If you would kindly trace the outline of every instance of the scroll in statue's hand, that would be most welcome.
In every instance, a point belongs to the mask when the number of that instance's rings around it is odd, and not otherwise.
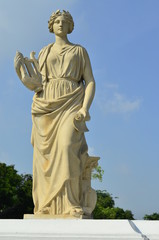
[[[90,120],[90,116],[88,111],[87,111],[82,107],[76,114],[74,118],[74,119],[73,123],[76,130],[80,132],[85,132],[89,131],[86,125],[85,121],[89,121]]]
[[[81,121],[89,121],[90,120],[90,116],[88,111],[83,107],[76,113],[75,118],[76,120]]]

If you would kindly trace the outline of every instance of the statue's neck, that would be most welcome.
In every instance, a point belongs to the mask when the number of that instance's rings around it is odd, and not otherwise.
[[[59,46],[63,46],[70,43],[68,40],[67,36],[61,37],[55,35],[55,44]]]

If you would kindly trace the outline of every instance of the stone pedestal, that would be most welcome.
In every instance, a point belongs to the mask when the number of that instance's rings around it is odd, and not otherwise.
[[[36,219],[28,219],[24,220],[0,220],[0,240],[50,240],[48,239],[57,240],[65,240],[63,239],[72,240],[109,240],[159,240],[159,221],[154,222],[150,221],[140,221],[118,220],[88,220],[54,219],[45,219],[40,220]],[[148,234],[148,237],[145,235]]]
[[[55,219],[53,220],[58,219],[66,219],[64,220],[68,219],[66,220],[70,219],[68,220],[73,219],[92,219],[92,217],[90,216],[84,215],[80,215],[80,218],[78,215],[77,217],[70,215],[58,215],[42,214],[24,214],[24,219],[31,219],[29,220],[34,219],[40,219],[38,220],[47,219],[53,219],[51,220]]]

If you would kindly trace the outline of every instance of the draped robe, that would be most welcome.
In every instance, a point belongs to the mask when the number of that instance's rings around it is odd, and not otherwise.
[[[33,124],[32,133],[32,144],[34,149],[33,158],[33,199],[35,207],[33,212],[36,214],[68,214],[74,209],[82,210],[82,191],[81,178],[84,166],[85,163],[88,157],[87,150],[87,146],[84,135],[84,131],[78,131],[76,130],[73,122],[76,114],[82,106],[84,97],[85,87],[84,89],[83,75],[85,68],[85,61],[88,56],[86,50],[82,47],[78,45],[68,45],[64,47],[59,51],[55,51],[52,43],[46,47],[42,49],[39,55],[39,66],[43,81],[43,91],[35,94],[33,98],[32,111],[32,120]]]

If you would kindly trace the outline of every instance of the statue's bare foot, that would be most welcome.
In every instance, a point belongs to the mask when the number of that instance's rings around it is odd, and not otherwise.
[[[37,214],[50,214],[50,208],[48,207],[44,208]]]
[[[75,208],[71,209],[70,214],[71,215],[75,217],[79,217],[84,214],[84,213],[83,209],[79,207],[80,208]]]

